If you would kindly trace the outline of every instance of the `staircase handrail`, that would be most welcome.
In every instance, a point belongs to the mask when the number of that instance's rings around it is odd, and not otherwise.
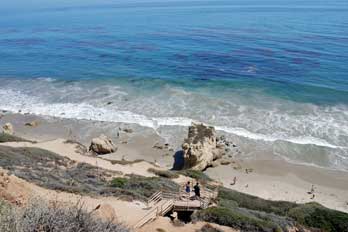
[[[153,202],[157,202],[161,200],[162,198],[162,191],[158,191],[156,192],[148,198],[147,204],[149,205]]]
[[[145,219],[155,211],[156,211],[156,213],[155,218],[157,215],[158,207],[155,207],[152,209],[139,220],[138,221],[133,227],[135,228],[139,228],[140,227],[146,223],[150,220],[153,218],[150,218],[146,220]]]

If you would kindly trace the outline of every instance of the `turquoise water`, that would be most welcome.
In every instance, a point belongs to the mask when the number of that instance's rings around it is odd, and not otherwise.
[[[188,126],[192,120],[208,123],[229,134],[245,148],[246,156],[256,158],[261,156],[255,151],[262,149],[292,161],[348,170],[348,4],[347,0],[321,1],[268,1],[141,1],[58,1],[50,2],[38,0],[27,2],[17,0],[3,3],[0,11],[0,108],[5,109],[60,117],[136,123],[157,129],[166,126]]]

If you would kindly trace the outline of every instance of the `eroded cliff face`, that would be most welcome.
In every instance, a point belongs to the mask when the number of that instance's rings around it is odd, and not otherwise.
[[[224,144],[218,143],[218,139],[216,135],[215,127],[208,126],[201,124],[192,123],[192,124],[189,128],[187,140],[186,138],[183,145],[182,144],[184,159],[184,169],[203,170],[208,167],[213,165],[214,161],[222,157],[225,153],[225,148]]]

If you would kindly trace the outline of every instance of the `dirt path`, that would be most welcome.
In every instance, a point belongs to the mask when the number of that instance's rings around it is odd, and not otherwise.
[[[118,200],[116,197],[95,197],[83,196],[75,194],[50,190],[45,189],[12,175],[8,175],[6,170],[0,169],[0,197],[8,201],[17,205],[25,205],[27,201],[34,198],[43,199],[49,201],[56,201],[71,204],[75,204],[79,201],[83,204],[86,210],[90,211],[94,209],[99,205],[101,205],[102,212],[98,212],[101,216],[112,215],[116,216],[117,221],[122,222],[128,225],[134,225],[147,211],[143,209],[146,208],[144,203],[136,201],[131,202]]]

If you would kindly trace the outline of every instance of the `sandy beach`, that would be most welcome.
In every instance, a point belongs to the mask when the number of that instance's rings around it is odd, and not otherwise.
[[[39,142],[35,144],[27,143],[9,143],[4,145],[19,147],[40,147],[68,157],[73,160],[93,164],[97,163],[103,168],[116,171],[120,171],[125,174],[132,173],[145,176],[153,176],[147,170],[152,167],[165,170],[171,168],[173,164],[173,155],[180,147],[179,141],[184,139],[185,131],[177,135],[177,141],[171,143],[158,136],[154,130],[131,124],[109,124],[101,122],[71,120],[43,117],[32,115],[10,114],[4,114],[0,120],[1,125],[7,122],[12,123],[15,129],[15,135]],[[205,173],[210,177],[220,182],[226,187],[271,200],[282,200],[300,203],[315,201],[327,207],[348,213],[348,186],[347,182],[348,172],[330,170],[316,167],[289,163],[284,160],[261,160],[235,159],[229,164],[207,169]],[[104,155],[98,159],[70,153],[75,149],[71,145],[62,143],[66,139],[73,139],[87,146],[92,138],[102,133],[112,137],[118,148],[115,153]],[[144,160],[127,166],[119,164],[112,164],[107,160],[125,160],[129,161]],[[38,125],[34,127],[25,126],[26,122],[38,121]],[[313,184],[314,190],[313,194],[309,193]],[[169,143],[166,148],[164,143]],[[236,183],[232,180],[236,177]]]

